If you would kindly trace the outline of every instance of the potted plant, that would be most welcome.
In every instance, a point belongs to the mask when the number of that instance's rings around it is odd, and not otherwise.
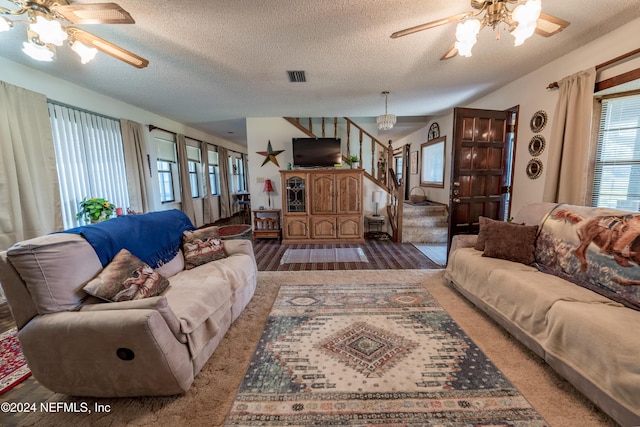
[[[112,216],[115,206],[103,198],[85,198],[79,203],[80,211],[75,215],[78,220],[82,218],[87,222],[93,223],[108,219]]]
[[[346,161],[346,163],[353,169],[355,164],[356,168],[357,166],[357,162],[358,164],[359,160],[358,156],[354,155],[351,155]]]

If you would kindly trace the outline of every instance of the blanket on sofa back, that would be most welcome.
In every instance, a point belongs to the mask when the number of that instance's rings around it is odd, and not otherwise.
[[[636,310],[640,310],[640,214],[615,210],[565,205],[558,205],[548,216],[543,223],[536,244],[536,260],[541,270],[558,276],[603,295]]]
[[[106,266],[121,249],[127,249],[134,255],[155,269],[174,258],[180,248],[183,232],[195,229],[189,218],[181,210],[172,210],[136,215],[128,215],[114,218],[95,224],[68,229],[62,232],[82,235],[93,247],[103,266]]]

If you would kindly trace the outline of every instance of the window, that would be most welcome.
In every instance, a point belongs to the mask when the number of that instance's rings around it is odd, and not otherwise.
[[[189,180],[192,198],[196,198],[200,197],[201,193],[201,173],[202,169],[201,160],[201,152],[199,146],[187,145],[186,148],[188,169],[189,175]]]
[[[160,194],[161,202],[172,202],[175,200],[173,184],[173,176],[172,163],[168,161],[158,160],[157,164],[158,166],[158,172],[160,187]]]
[[[219,195],[219,172],[218,155],[217,148],[210,147],[207,151],[208,161],[208,174],[211,191],[211,195]]]
[[[192,198],[196,198],[199,197],[199,184],[197,167],[198,163],[190,160],[188,161],[189,175],[191,194]]]
[[[158,177],[160,189],[160,201],[164,203],[180,201],[176,199],[176,195],[179,195],[179,191],[176,191],[179,184],[177,176],[177,164],[176,145],[175,141],[157,137],[156,136],[155,141],[157,149],[157,159]]]
[[[231,192],[235,194],[238,193],[245,192],[246,190],[245,167],[244,162],[243,155],[239,153],[234,153],[229,156],[229,160],[231,175],[231,185],[232,187]]]
[[[445,151],[445,145],[446,137],[441,137],[421,144],[421,151],[420,155],[422,164],[421,165],[421,169],[420,182],[421,186],[441,188],[444,188]]]
[[[592,199],[593,206],[614,208],[633,211],[640,211],[640,94],[627,96],[607,98],[602,99],[602,109],[596,150]]]
[[[71,228],[81,224],[76,218],[80,202],[86,197],[103,197],[117,207],[129,207],[129,202],[121,130],[119,120],[57,103],[48,100],[48,106],[52,130],[61,197],[63,224],[64,228]]]

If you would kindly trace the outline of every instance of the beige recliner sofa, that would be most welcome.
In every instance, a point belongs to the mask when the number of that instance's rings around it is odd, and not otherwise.
[[[227,257],[185,271],[182,252],[158,270],[169,280],[170,285],[160,296],[123,302],[103,302],[84,293],[81,287],[104,268],[93,248],[82,236],[76,234],[56,233],[21,242],[0,253],[0,280],[17,325],[20,344],[34,377],[45,387],[56,392],[77,396],[109,397],[171,395],[186,392],[196,376],[218,345],[233,321],[239,316],[254,294],[257,280],[257,268],[250,240],[228,240],[223,242]]]

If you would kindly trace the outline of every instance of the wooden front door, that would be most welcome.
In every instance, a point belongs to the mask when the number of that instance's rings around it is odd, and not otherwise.
[[[457,234],[476,234],[479,229],[479,215],[503,221],[509,216],[509,204],[515,137],[515,121],[517,117],[517,108],[503,111],[456,108],[454,112],[454,125],[449,212],[449,245],[453,236]]]

